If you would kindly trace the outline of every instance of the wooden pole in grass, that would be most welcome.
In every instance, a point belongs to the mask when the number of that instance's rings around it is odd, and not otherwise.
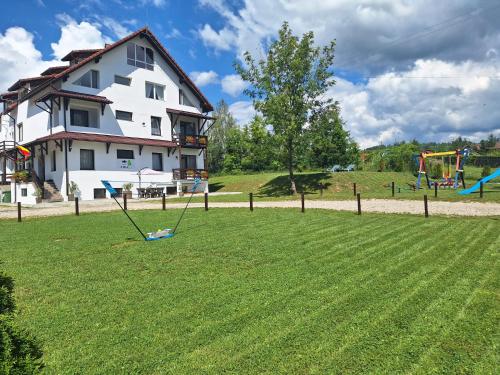
[[[75,197],[75,212],[76,216],[79,216],[79,198],[77,197]]]
[[[20,222],[22,221],[21,212],[21,202],[17,202],[17,221]]]
[[[356,183],[353,183],[353,195],[356,196],[357,192],[357,188]]]
[[[249,205],[250,211],[253,211],[253,194],[251,191],[249,194]]]
[[[438,195],[438,184],[436,183],[434,183],[434,192],[436,194],[434,194],[436,198]]]
[[[303,191],[301,194],[301,212],[304,213],[305,211],[305,196]]]
[[[356,198],[357,196],[357,205],[358,215],[361,215],[361,200],[360,193],[357,193]]]
[[[392,197],[396,196],[395,195],[395,185],[394,180],[391,184],[392,193]]]
[[[166,210],[166,195],[164,192],[162,195],[162,210]]]
[[[208,193],[204,193],[204,205],[205,211],[208,211]]]
[[[481,180],[480,185],[480,198],[483,198],[484,186],[483,188],[483,183]]]
[[[427,195],[424,195],[424,207],[425,217],[427,218],[429,217],[428,204],[428,199]]]
[[[125,212],[127,209],[127,195],[125,194],[123,194],[123,198],[124,208]]]

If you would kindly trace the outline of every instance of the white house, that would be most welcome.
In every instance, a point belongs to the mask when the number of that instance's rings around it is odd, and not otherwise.
[[[168,194],[179,194],[192,184],[196,176],[208,180],[206,160],[207,133],[214,119],[206,114],[214,108],[153,34],[146,27],[102,49],[72,51],[62,59],[69,64],[49,68],[38,77],[21,79],[11,86],[0,98],[4,104],[0,132],[0,157],[1,179],[3,185],[11,183],[12,202],[34,203],[36,188],[43,189],[45,199],[67,199],[74,182],[78,187],[77,194],[84,200],[107,197],[100,180],[109,180],[113,187],[120,189],[127,182],[133,183],[133,195],[139,194],[139,171],[141,171],[141,188],[153,187]],[[11,175],[23,169],[29,172],[28,182],[21,182]],[[16,145],[21,145],[31,151],[31,157],[23,161]]]

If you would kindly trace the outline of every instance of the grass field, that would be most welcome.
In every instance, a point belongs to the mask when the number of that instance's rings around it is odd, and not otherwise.
[[[321,199],[332,200],[353,199],[353,183],[357,183],[357,192],[361,193],[364,199],[374,198],[391,199],[391,182],[395,181],[396,191],[394,199],[416,199],[421,200],[424,194],[428,195],[430,200],[449,201],[469,201],[500,202],[500,180],[494,180],[490,183],[485,184],[484,197],[480,198],[478,192],[463,196],[458,194],[454,189],[439,189],[437,198],[435,198],[433,190],[424,189],[414,192],[408,184],[415,184],[416,179],[411,173],[385,172],[367,172],[358,171],[354,172],[329,173],[319,172],[297,173],[297,186],[299,191],[304,191],[307,199]],[[290,196],[288,175],[284,172],[270,172],[266,173],[215,176],[210,178],[210,192],[241,192],[241,195],[224,195],[211,197],[211,201],[248,201],[248,193],[253,192],[255,200],[276,200],[299,199],[299,196]],[[470,186],[481,178],[481,168],[468,167],[466,171],[466,185]],[[318,188],[320,183],[325,186],[322,197]],[[196,196],[193,201],[199,202],[204,199]]]
[[[46,373],[68,374],[81,373],[255,373],[268,372],[291,373],[474,373],[495,373],[498,368],[499,300],[498,251],[500,247],[499,218],[470,219],[384,215],[362,215],[316,210],[302,214],[294,210],[266,210],[214,209],[207,212],[195,209],[189,211],[175,239],[147,243],[140,241],[120,212],[27,220],[22,223],[0,221],[1,239],[1,266],[16,281],[15,294],[19,309],[18,322],[34,333],[43,346]],[[173,210],[165,212],[132,212],[145,229],[154,229],[175,221],[180,211]]]

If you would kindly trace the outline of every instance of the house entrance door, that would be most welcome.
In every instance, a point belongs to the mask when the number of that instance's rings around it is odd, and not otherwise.
[[[38,158],[38,170],[37,172],[38,176],[43,183],[45,180],[45,158],[43,154],[41,152],[41,154]]]

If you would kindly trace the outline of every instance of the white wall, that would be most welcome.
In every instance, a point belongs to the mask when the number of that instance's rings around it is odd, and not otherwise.
[[[27,183],[17,183],[11,182],[11,202],[16,203],[16,199],[17,197],[17,202],[21,202],[23,204],[36,204],[35,187],[31,182]],[[27,196],[22,196],[22,189],[27,189]]]

